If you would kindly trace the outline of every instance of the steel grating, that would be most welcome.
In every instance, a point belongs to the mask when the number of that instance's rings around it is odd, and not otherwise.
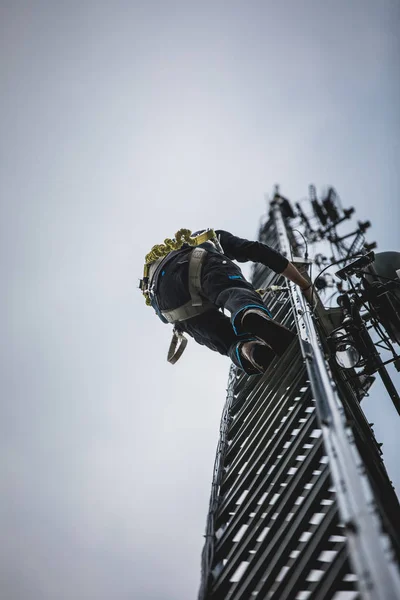
[[[342,412],[348,416],[338,442],[329,421],[331,406],[320,399],[325,367],[319,364],[313,352],[304,355],[310,340],[303,332],[282,359],[275,360],[263,376],[247,377],[231,367],[227,399],[221,423],[221,435],[218,446],[202,562],[202,575],[199,600],[250,600],[254,598],[280,600],[328,600],[375,599],[390,600],[398,597],[395,583],[399,581],[397,566],[399,544],[398,533],[399,505],[381,460],[379,448],[351,387],[326,365],[326,374],[338,377],[337,392],[342,401]],[[359,513],[347,517],[346,497],[356,493],[348,483],[337,494],[341,463],[332,457],[336,451],[351,460],[354,452],[358,452],[357,469],[363,468],[374,495],[372,500],[366,495],[365,499],[379,522],[379,530],[375,532],[383,548],[376,561],[383,559],[388,562],[388,585],[380,586],[379,573],[370,573],[365,565],[377,555],[354,558],[356,553],[362,554],[359,543],[371,539],[371,533]],[[253,270],[252,282],[256,288],[266,288],[273,284],[284,288],[278,293],[268,292],[263,298],[276,319],[301,333],[293,292],[283,279],[257,263]],[[259,240],[282,250],[282,225],[287,227],[276,206],[274,212],[260,230]]]

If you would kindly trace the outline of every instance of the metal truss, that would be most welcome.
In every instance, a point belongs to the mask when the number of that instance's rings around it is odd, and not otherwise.
[[[278,291],[265,293],[264,300],[278,321],[299,332],[298,338],[283,357],[275,360],[262,376],[247,376],[232,367],[230,373],[227,400],[222,417],[202,561],[202,574],[199,600],[330,600],[393,600],[400,597],[399,563],[400,559],[400,507],[382,462],[380,449],[360,407],[358,390],[328,362],[324,349],[324,330],[318,326],[303,298],[293,285],[261,265],[256,265],[253,272],[253,287],[262,288],[279,285]],[[271,204],[270,218],[260,231],[260,240],[290,256],[290,225],[277,201]]]

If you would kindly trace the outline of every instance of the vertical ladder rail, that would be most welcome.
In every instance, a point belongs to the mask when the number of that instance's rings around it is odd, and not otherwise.
[[[323,354],[316,329],[308,306],[303,296],[291,281],[289,285],[292,306],[294,310],[301,348],[315,399],[317,414],[319,418],[333,482],[337,496],[339,511],[346,530],[350,560],[358,579],[359,590],[363,600],[395,600],[400,598],[400,576],[388,536],[384,534],[376,510],[373,491],[367,477],[350,428],[346,425],[343,407],[334,382],[329,373],[328,366]],[[284,220],[278,202],[272,204],[272,214],[278,235],[280,251],[290,259],[290,245]]]

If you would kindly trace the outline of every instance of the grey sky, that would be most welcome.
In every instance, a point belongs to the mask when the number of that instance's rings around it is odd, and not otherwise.
[[[308,183],[335,185],[345,205],[355,205],[358,219],[372,221],[369,239],[378,241],[380,250],[399,250],[399,5],[395,1],[263,2],[30,2],[0,1],[1,139],[1,276],[3,281],[1,355],[1,544],[0,589],[5,600],[133,600],[186,600],[196,597],[200,572],[200,558],[220,416],[224,402],[229,360],[190,343],[183,359],[173,368],[165,360],[171,330],[159,322],[136,289],[145,252],[181,227],[216,226],[253,239],[265,207],[264,195],[279,181],[283,193],[296,201],[307,194]],[[379,440],[383,442],[388,469],[399,490],[395,443],[399,422],[387,397],[377,394],[365,403]]]

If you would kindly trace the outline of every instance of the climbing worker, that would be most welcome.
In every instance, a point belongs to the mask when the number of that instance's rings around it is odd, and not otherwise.
[[[174,324],[174,334],[168,358],[169,362],[176,362],[187,343],[184,333],[189,334],[196,342],[231,358],[234,364],[248,374],[258,374],[264,372],[276,355],[282,356],[295,337],[295,333],[275,321],[259,294],[245,278],[241,270],[233,261],[244,262],[248,261],[259,262],[298,285],[309,300],[312,286],[285,257],[264,243],[240,238],[226,231],[209,229],[192,234],[190,230],[182,229],[175,234],[175,239],[166,239],[164,244],[154,246],[145,259],[144,277],[139,284],[148,305],[152,306],[162,322]],[[220,309],[227,309],[231,315],[230,320]]]

